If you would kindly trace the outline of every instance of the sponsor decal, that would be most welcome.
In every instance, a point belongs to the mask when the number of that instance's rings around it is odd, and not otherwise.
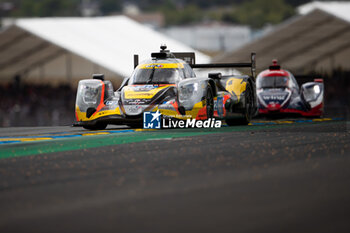
[[[141,105],[146,103],[146,101],[141,99],[136,99],[129,101],[124,101],[127,103],[131,105]]]
[[[280,100],[280,101],[284,100],[286,96],[284,95],[274,95],[268,96],[270,95],[265,95],[261,97],[263,98],[263,99],[267,101],[272,100]]]
[[[118,103],[117,101],[107,101],[106,104],[106,106],[114,105]]]
[[[158,85],[142,85],[140,86],[134,86],[134,90],[137,91],[148,91],[158,87]]]
[[[127,105],[129,106],[124,106],[125,110],[130,113],[138,114],[141,113],[140,110],[142,107],[143,106],[135,105]]]
[[[157,68],[161,68],[164,66],[161,64],[152,64],[144,66],[147,68],[154,68],[152,67]]]
[[[150,86],[146,86],[134,87],[130,86],[124,87],[124,95],[125,99],[150,99],[154,97],[158,92],[166,88],[171,85],[165,85],[161,87],[157,86],[152,86],[148,85]]]
[[[163,118],[161,113],[160,113],[158,109],[157,112],[144,112],[143,119],[143,128],[146,129],[157,129],[164,128],[162,129],[171,128],[219,128],[223,125],[221,121],[214,118],[210,118],[205,120],[187,119],[176,119],[176,117],[184,117],[182,116],[164,117]]]
[[[218,116],[221,116],[219,117],[223,116],[223,108],[224,106],[223,101],[223,97],[218,97],[216,103],[215,101],[216,107],[216,108]],[[214,105],[214,109],[215,111],[215,107]]]
[[[180,68],[184,68],[184,65],[181,63],[153,63],[149,64],[142,64],[137,67],[140,69],[154,69],[152,68],[159,69],[165,69]]]

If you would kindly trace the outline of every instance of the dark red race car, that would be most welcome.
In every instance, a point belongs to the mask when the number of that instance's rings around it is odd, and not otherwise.
[[[260,115],[294,114],[305,116],[322,116],[324,104],[323,102],[324,90],[323,79],[315,79],[314,82],[308,82],[304,84],[299,88],[298,84],[292,73],[283,69],[278,65],[277,60],[273,60],[273,64],[266,70],[259,74],[256,81],[258,102]]]

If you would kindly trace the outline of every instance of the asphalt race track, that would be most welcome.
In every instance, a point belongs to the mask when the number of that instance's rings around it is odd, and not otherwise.
[[[349,122],[338,119],[314,119],[308,120],[256,121],[250,126],[224,127],[217,129],[181,129],[148,131],[118,127],[111,127],[103,131],[90,131],[69,127],[0,128],[0,232],[156,232],[350,232],[350,147]]]

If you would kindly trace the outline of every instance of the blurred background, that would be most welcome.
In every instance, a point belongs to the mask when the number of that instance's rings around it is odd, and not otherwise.
[[[34,126],[69,125],[73,123],[76,88],[80,79],[90,78],[93,73],[104,73],[107,79],[112,80],[115,90],[123,79],[131,74],[133,67],[133,54],[139,54],[141,60],[149,57],[150,53],[159,49],[159,45],[165,43],[173,51],[195,51],[197,63],[212,62],[233,62],[248,61],[251,51],[257,52],[257,71],[265,70],[274,58],[278,59],[283,68],[290,70],[296,77],[299,84],[318,78],[323,78],[325,83],[325,110],[328,115],[345,115],[349,108],[350,42],[350,1],[344,1],[272,0],[134,0],[0,0],[0,127],[17,126]]]

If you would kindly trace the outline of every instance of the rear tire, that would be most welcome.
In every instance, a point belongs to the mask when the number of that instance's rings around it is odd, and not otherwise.
[[[238,125],[248,125],[250,122],[253,116],[254,112],[254,96],[250,83],[248,82],[246,87],[245,96],[245,103],[244,114],[243,118],[231,119],[227,119],[226,121],[227,125],[231,126]]]

